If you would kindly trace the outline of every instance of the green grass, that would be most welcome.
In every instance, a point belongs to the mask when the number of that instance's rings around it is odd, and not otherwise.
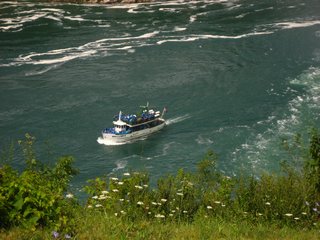
[[[271,225],[268,223],[260,223],[256,224],[250,221],[226,221],[222,219],[214,218],[204,218],[198,219],[191,223],[186,223],[164,222],[157,220],[141,220],[133,222],[113,216],[107,216],[99,212],[84,212],[76,217],[78,225],[77,233],[72,239],[96,240],[115,239],[113,240],[126,239],[138,239],[174,240],[201,239],[205,240],[232,239],[237,240],[244,239],[249,240],[272,239],[276,240],[280,239],[297,240],[318,240],[320,235],[319,230],[313,229],[298,229],[285,226],[280,228],[276,225]],[[6,240],[27,239],[53,239],[51,232],[47,230],[43,230],[39,229],[35,231],[29,231],[19,227],[14,228],[7,232],[0,233],[0,239]],[[64,239],[64,235],[62,237],[58,239]]]

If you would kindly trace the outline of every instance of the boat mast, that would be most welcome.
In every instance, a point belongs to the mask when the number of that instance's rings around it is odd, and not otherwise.
[[[163,118],[164,114],[168,111],[167,110],[165,106],[163,110],[160,118]]]

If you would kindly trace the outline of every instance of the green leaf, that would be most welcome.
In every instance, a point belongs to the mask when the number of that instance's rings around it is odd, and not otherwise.
[[[36,224],[40,218],[39,216],[35,216],[29,219],[29,223],[34,224],[32,225],[36,225]]]
[[[18,210],[21,210],[24,202],[23,203],[23,199],[21,196],[14,204],[13,206]]]

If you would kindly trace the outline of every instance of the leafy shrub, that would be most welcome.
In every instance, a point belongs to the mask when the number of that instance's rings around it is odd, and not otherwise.
[[[49,226],[55,229],[64,229],[64,231],[71,232],[72,228],[75,223],[73,217],[73,207],[76,206],[76,201],[72,199],[70,193],[66,199],[64,195],[71,177],[77,172],[72,166],[73,158],[69,156],[59,158],[57,162],[53,168],[44,165],[36,159],[33,147],[35,138],[26,133],[25,139],[19,142],[25,157],[26,167],[20,174],[7,164],[4,164],[0,169],[0,228],[9,228],[18,225],[33,229],[37,227],[42,227]]]

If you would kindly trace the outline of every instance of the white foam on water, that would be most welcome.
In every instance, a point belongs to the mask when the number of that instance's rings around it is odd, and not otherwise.
[[[59,22],[61,22],[61,19],[53,16],[48,15],[50,16],[46,16],[45,18],[53,20]]]
[[[113,5],[106,5],[105,7],[109,9],[127,9],[136,8],[140,5],[142,4],[137,3],[133,3],[131,4],[125,4],[115,5],[117,4]]]
[[[44,17],[48,14],[46,13],[44,13],[40,12],[40,13],[23,16],[17,16],[13,18],[2,18],[1,21],[4,26],[0,26],[0,31],[4,31],[3,32],[13,29],[22,28],[25,23],[31,22]],[[18,29],[20,30],[22,29]]]
[[[40,75],[49,71],[53,69],[55,69],[61,66],[64,63],[60,63],[58,64],[54,64],[50,66],[40,69],[41,70],[32,71],[25,73],[25,76],[31,76]]]
[[[197,19],[197,15],[193,15],[189,17],[189,22],[192,23],[196,21]]]
[[[174,31],[177,32],[185,31],[187,28],[183,27],[176,27],[178,26],[174,27]]]
[[[55,8],[43,8],[40,10],[45,11],[54,12],[63,14],[64,12],[65,14],[65,11],[61,9]]]
[[[168,119],[166,121],[166,125],[170,125],[186,120],[192,117],[188,114],[185,114],[185,115],[174,118]]]
[[[265,31],[263,32],[253,32],[245,34],[237,35],[233,36],[221,35],[207,35],[209,34],[201,35],[195,35],[183,36],[179,38],[176,38],[176,36],[168,37],[167,36],[168,39],[157,41],[156,43],[159,45],[169,42],[188,42],[200,40],[211,39],[238,39],[245,38],[253,36],[266,35],[274,33],[274,32],[269,31]]]
[[[194,140],[200,145],[209,145],[213,144],[213,140],[212,140],[208,137],[203,137],[202,135],[198,135],[198,137]]]
[[[6,64],[1,64],[0,67],[15,66],[20,66],[24,64],[39,65],[50,65],[60,63],[68,62],[68,61],[80,58],[86,58],[86,57],[104,53],[107,51],[119,51],[134,52],[134,47],[148,46],[149,44],[137,42],[134,40],[143,39],[150,39],[159,34],[159,31],[154,31],[135,36],[130,36],[115,38],[107,38],[98,40],[93,42],[89,42],[83,45],[76,47],[64,48],[60,49],[56,49],[41,53],[37,53],[33,52],[25,55],[21,55],[14,59],[12,63]],[[130,45],[131,41],[135,45]]]
[[[74,59],[86,57],[90,56],[95,54],[97,52],[94,50],[90,50],[88,51],[77,53],[72,53],[69,55],[54,59],[50,59],[38,60],[32,61],[31,64],[36,65],[47,65],[59,63],[64,63]]]
[[[312,20],[310,21],[289,22],[282,22],[273,24],[273,26],[278,27],[280,27],[282,29],[288,29],[301,28],[308,27],[320,24],[320,20]]]
[[[232,161],[239,165],[245,166],[246,169],[251,168],[254,174],[259,174],[263,171],[270,169],[270,166],[278,165],[279,161],[284,160],[281,158],[283,153],[280,145],[281,139],[292,138],[295,134],[307,131],[311,124],[319,124],[320,120],[320,68],[311,68],[296,78],[290,81],[290,84],[302,86],[306,91],[302,94],[298,95],[287,104],[286,110],[280,112],[274,113],[264,121],[257,122],[257,125],[267,126],[267,130],[252,137],[247,140],[246,143],[235,149],[232,154]]]
[[[176,13],[181,11],[181,9],[173,8],[160,8],[157,10],[161,11],[166,12]]]
[[[64,20],[65,19],[73,21],[89,21],[85,19],[80,16],[64,16]]]
[[[113,168],[112,172],[119,171],[117,170],[123,169],[127,166],[128,162],[129,161],[123,160],[118,160],[114,163],[116,164],[116,168]]]

